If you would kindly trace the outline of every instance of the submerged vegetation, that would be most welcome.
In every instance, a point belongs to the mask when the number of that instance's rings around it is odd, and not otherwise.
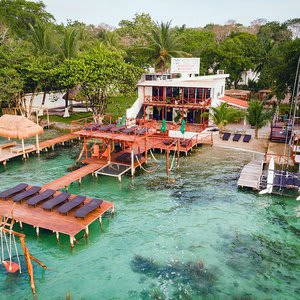
[[[177,298],[177,299],[182,297],[188,299],[192,290],[197,295],[206,296],[210,295],[210,296],[214,295],[219,274],[219,270],[215,267],[207,268],[202,260],[196,262],[186,262],[174,261],[164,264],[156,263],[153,259],[135,255],[131,262],[131,267],[133,271],[147,276],[152,278],[156,278],[160,280],[167,280],[171,282],[173,287],[174,286],[178,288],[174,291],[172,297]],[[159,299],[165,299],[166,297],[161,295]]]

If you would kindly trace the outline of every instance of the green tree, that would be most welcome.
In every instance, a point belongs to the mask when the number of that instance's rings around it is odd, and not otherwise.
[[[45,9],[45,4],[41,1],[35,1],[37,2],[22,0],[0,0],[0,22],[7,25],[13,33],[22,38],[26,37],[30,33],[30,29],[29,24],[35,25],[37,23],[46,23],[54,21],[54,17],[49,13]]]
[[[251,102],[250,103],[247,112],[246,117],[249,124],[254,127],[255,131],[255,138],[258,138],[258,130],[265,126],[272,118],[273,114],[273,111],[268,109],[264,109],[264,103],[256,100]]]
[[[151,30],[151,34],[147,36],[148,42],[147,46],[139,47],[147,56],[150,63],[154,63],[156,67],[163,72],[165,72],[169,66],[171,57],[180,57],[189,56],[191,55],[182,50],[181,36],[177,35],[175,30],[171,29],[171,21],[164,23],[165,22],[157,23],[156,22],[156,26]]]
[[[136,88],[136,84],[143,70],[125,62],[121,54],[103,49],[97,49],[87,53],[83,53],[79,55],[77,59],[67,60],[65,64],[58,67],[56,71],[57,76],[59,76],[62,87],[69,88],[80,84],[81,90],[81,94],[86,100],[88,105],[93,111],[95,115],[103,115],[107,106],[107,102],[109,97],[132,92]]]
[[[208,69],[213,65],[215,49],[218,47],[215,41],[215,36],[213,32],[205,31],[197,29],[191,28],[187,28],[183,30],[180,28],[179,33],[181,35],[182,45],[182,50],[190,54],[194,57],[201,57],[201,63],[200,65],[201,69],[200,74],[207,73]]]
[[[238,110],[229,106],[225,101],[224,103],[223,103],[216,107],[211,107],[211,111],[212,110],[210,114],[212,118],[215,125],[217,125],[220,131],[221,132],[228,123],[236,121],[237,119],[241,117],[242,113]]]
[[[260,49],[257,37],[254,35],[247,33],[239,33],[233,35],[229,37],[222,43],[218,49],[217,54],[217,63],[215,67],[219,69],[224,69],[226,73],[229,73],[230,75],[228,82],[229,86],[233,84],[235,88],[237,88],[243,72],[250,69],[254,69],[258,61],[260,53]]]
[[[125,46],[129,47],[133,45],[144,45],[147,43],[147,39],[144,37],[152,32],[151,31],[155,26],[155,24],[150,15],[145,13],[141,13],[139,14],[137,13],[132,20],[121,20],[119,23],[119,27],[116,31],[116,32],[122,39]]]

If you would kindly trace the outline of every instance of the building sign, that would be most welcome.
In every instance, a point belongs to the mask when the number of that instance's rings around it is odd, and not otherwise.
[[[171,73],[191,74],[199,74],[200,70],[200,58],[172,58],[171,61]]]

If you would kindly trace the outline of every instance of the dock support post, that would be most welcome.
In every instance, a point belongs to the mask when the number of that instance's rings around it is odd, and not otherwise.
[[[58,242],[59,240],[59,232],[56,232],[56,238]]]
[[[131,147],[131,174],[133,178],[135,173],[134,162],[134,154],[133,147]]]
[[[85,228],[85,237],[88,237],[89,233],[89,229],[87,225]]]
[[[81,181],[82,179],[81,177],[78,181],[79,187],[81,185]]]
[[[26,158],[25,149],[24,140],[23,138],[21,141],[22,145],[23,157],[25,160]]]
[[[70,242],[71,248],[74,248],[74,237],[70,236]]]
[[[177,156],[177,168],[181,167],[180,166],[180,141],[178,138],[177,147],[178,148],[177,151],[178,149]],[[175,153],[174,154],[175,156]]]
[[[65,189],[67,193],[68,191],[68,186],[65,186]]]
[[[21,231],[23,231],[23,225],[21,221],[19,223]]]
[[[99,220],[101,231],[103,229],[102,226],[102,216],[101,217],[100,215]]]
[[[169,149],[167,149],[166,152],[166,172],[168,178],[169,176]]]
[[[37,153],[39,156],[40,153],[39,140],[38,134],[36,134],[36,141]]]
[[[36,233],[39,238],[39,227],[36,227]]]
[[[118,179],[120,183],[121,181],[121,176],[118,176]]]

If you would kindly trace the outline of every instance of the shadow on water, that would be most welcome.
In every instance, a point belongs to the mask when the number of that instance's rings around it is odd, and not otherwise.
[[[216,285],[220,272],[218,268],[214,267],[206,267],[202,260],[195,262],[187,262],[173,261],[166,264],[161,264],[157,263],[152,259],[143,257],[137,254],[131,261],[131,269],[135,272],[145,275],[151,278],[155,278],[159,280],[172,282],[173,292],[172,290],[173,296],[176,299],[181,296],[187,296],[191,293],[203,296],[212,296],[217,292]],[[157,293],[157,299],[164,299],[158,290],[153,290],[150,295]],[[147,299],[146,296],[150,293],[144,293],[143,299]]]

